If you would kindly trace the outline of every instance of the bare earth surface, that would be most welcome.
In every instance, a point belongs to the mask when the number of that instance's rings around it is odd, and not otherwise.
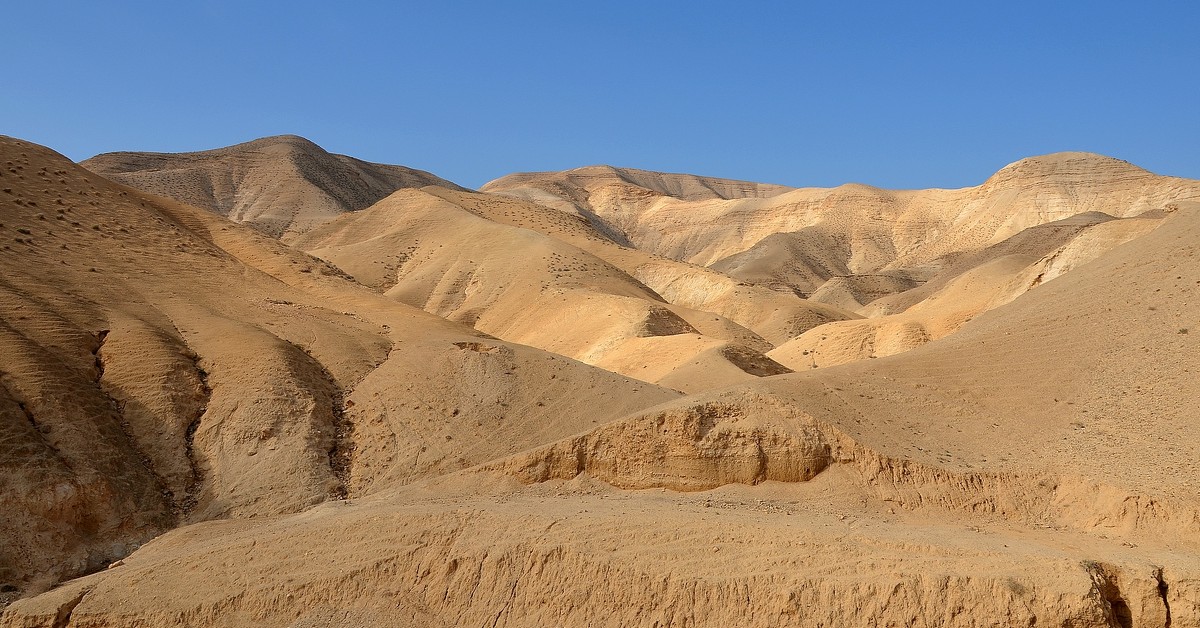
[[[1200,417],[1200,181],[1157,176],[1113,158],[1069,152],[1018,161],[973,189],[889,191],[858,185],[816,190],[606,167],[512,175],[472,192],[422,172],[331,155],[302,139],[284,136],[191,155],[106,154],[78,166],[47,148],[0,137],[0,605],[0,626],[848,626],[1200,626]]]

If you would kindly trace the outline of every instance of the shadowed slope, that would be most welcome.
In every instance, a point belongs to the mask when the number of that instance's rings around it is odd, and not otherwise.
[[[0,465],[1,535],[0,584],[26,591],[41,591],[58,579],[96,569],[180,522],[296,512],[323,501],[468,466],[566,435],[676,395],[669,391],[526,347],[488,340],[466,328],[382,297],[344,278],[335,268],[204,210],[137,193],[89,173],[49,150],[17,140],[1,138],[0,244]],[[554,405],[541,402],[548,397],[563,397],[560,389],[572,389],[574,396]]]

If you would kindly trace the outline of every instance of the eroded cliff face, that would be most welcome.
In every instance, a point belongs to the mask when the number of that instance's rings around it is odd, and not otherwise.
[[[619,488],[630,489],[664,488],[676,491],[703,491],[734,483],[752,485],[766,481],[799,482],[810,480],[834,461],[831,442],[811,418],[794,414],[762,398],[743,398],[730,402],[717,401],[679,407],[612,423],[587,434],[502,462],[500,467],[527,482],[542,482],[553,479],[570,480],[582,473]]]
[[[481,467],[486,470],[509,474],[527,484],[585,477],[628,490],[709,491],[732,484],[752,486],[767,482],[805,483],[830,470],[854,479],[858,491],[906,509],[933,508],[953,513],[991,515],[1028,525],[1127,535],[1130,539],[1140,534],[1190,537],[1200,532],[1200,511],[1186,493],[1156,498],[1035,464],[1005,470],[975,470],[894,456],[858,441],[838,427],[803,412],[804,400],[788,403],[763,391],[732,390],[705,396],[685,398],[649,412],[605,425],[588,433]]]
[[[1200,568],[1194,539],[1200,538],[1200,516],[1193,504],[1132,494],[1077,478],[1034,472],[958,472],[884,454],[766,394],[730,392],[699,401],[685,399],[503,461],[367,498],[329,503],[295,516],[191,525],[155,540],[117,566],[12,605],[2,620],[13,626],[221,625],[440,624],[691,625],[835,625],[886,624],[971,626],[996,624],[1086,626],[1196,625],[1200,620]]]
[[[887,498],[861,501],[862,479],[836,465],[804,483],[767,482],[751,489],[734,485],[707,492],[621,491],[583,476],[518,488],[491,474],[450,478],[383,497],[324,505],[297,516],[257,522],[233,521],[193,526],[167,534],[107,571],[74,581],[46,594],[14,603],[0,621],[12,626],[235,625],[503,625],[729,625],[836,625],[885,624],[973,626],[994,624],[1083,626],[1168,625],[1195,625],[1200,607],[1194,555],[1169,552],[1153,541],[1145,545],[1061,529],[1014,526],[1005,517],[976,509],[968,516],[940,504],[911,505]],[[910,490],[939,491],[938,482],[911,481]]]

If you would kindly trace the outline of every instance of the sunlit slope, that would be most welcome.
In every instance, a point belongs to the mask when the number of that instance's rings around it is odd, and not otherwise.
[[[189,153],[122,152],[101,154],[84,161],[81,165],[112,180],[149,192],[211,210],[276,237],[301,233],[342,213],[363,209],[398,189],[434,185],[457,188],[454,184],[426,172],[401,166],[377,164],[327,152],[312,142],[296,136],[276,136],[218,149]]]
[[[796,369],[829,366],[901,353],[952,333],[976,316],[1007,303],[1028,291],[1100,256],[1115,246],[1144,234],[1158,226],[1166,212],[1152,211],[1133,218],[1113,219],[1105,214],[1089,213],[1029,228],[1002,242],[976,253],[957,257],[943,270],[918,287],[875,299],[859,309],[868,318],[825,325],[804,334],[772,350],[770,356]]]
[[[675,374],[671,383],[684,391],[754,379],[764,367],[771,374],[788,372],[761,355],[773,346],[754,333],[721,316],[667,303],[658,294],[607,261],[564,241],[535,230],[494,221],[481,212],[443,198],[448,192],[428,189],[400,191],[368,209],[327,224],[296,240],[294,245],[335,264],[386,295],[451,320],[464,322],[489,335],[542,348],[649,382],[659,382],[683,365],[710,372],[700,382]]]
[[[801,299],[793,294],[781,293],[762,286],[749,285],[703,267],[676,261],[612,242],[584,220],[541,205],[499,195],[467,193],[435,188],[426,189],[446,200],[494,221],[537,231],[572,245],[606,261],[653,290],[669,303],[719,315],[753,331],[773,345],[778,345],[822,323],[856,317],[851,312]]]
[[[830,189],[802,188],[763,198],[687,198],[640,186],[613,175],[592,177],[580,186],[583,190],[560,197],[639,249],[683,261],[715,267],[737,278],[811,294],[826,280],[841,275],[868,275],[888,271],[908,271],[923,279],[942,269],[948,256],[979,251],[1031,227],[1095,210],[1116,217],[1132,216],[1176,200],[1200,197],[1200,182],[1155,175],[1126,162],[1088,153],[1058,153],[1019,161],[997,172],[980,186],[955,190],[888,191],[857,183]],[[533,199],[529,190],[554,191],[561,172],[536,175],[515,175],[490,182],[483,191]],[[539,202],[550,204],[541,194]]]

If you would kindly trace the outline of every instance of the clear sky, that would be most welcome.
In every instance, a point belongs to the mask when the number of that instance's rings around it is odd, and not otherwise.
[[[185,151],[219,147],[268,135],[295,133],[331,150],[373,161],[416,166],[473,188],[509,172],[562,169],[598,163],[790,184],[828,186],[853,181],[894,188],[955,187],[978,184],[992,172],[1021,157],[1063,150],[1087,150],[1119,157],[1160,173],[1200,178],[1200,2],[906,2],[500,1],[481,2],[225,1],[43,2],[30,0],[0,6],[0,132],[45,144],[76,160],[111,150]]]

